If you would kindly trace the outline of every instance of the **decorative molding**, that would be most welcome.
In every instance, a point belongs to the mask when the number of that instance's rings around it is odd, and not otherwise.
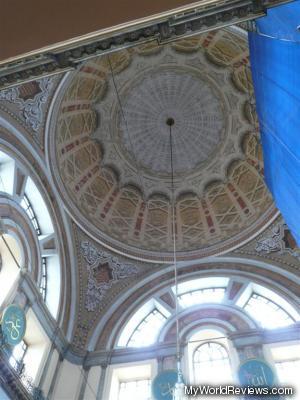
[[[257,241],[255,248],[255,251],[260,254],[264,254],[264,253],[268,254],[272,253],[289,254],[295,257],[300,261],[300,250],[297,246],[295,241],[287,225],[283,221],[273,227],[271,233],[267,236]]]
[[[204,32],[251,20],[265,15],[266,9],[285,2],[281,0],[227,0],[226,2],[216,1],[193,8],[188,11],[150,21],[148,25],[137,24],[118,31],[111,35],[100,33],[86,39],[75,40],[61,48],[53,47],[43,52],[33,54],[0,66],[0,88],[8,87],[43,76],[47,76],[67,71],[75,68],[86,59],[110,52],[134,46],[149,40],[157,40],[162,43]]]
[[[49,94],[53,84],[53,78],[47,77],[42,79],[24,84],[20,86],[0,91],[0,100],[4,100],[19,106],[19,116],[25,120],[25,124],[35,132],[39,130],[43,120],[43,113],[42,106],[48,99]]]
[[[89,274],[88,277],[88,282],[86,292],[85,308],[89,311],[95,311],[106,293],[110,288],[120,280],[130,277],[138,273],[138,267],[131,264],[124,264],[119,261],[117,257],[115,257],[104,251],[96,249],[89,241],[83,241],[81,244],[81,252],[87,264],[86,266]]]

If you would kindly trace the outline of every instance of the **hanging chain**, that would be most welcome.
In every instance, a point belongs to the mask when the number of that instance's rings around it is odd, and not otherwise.
[[[173,153],[172,129],[172,125],[170,122],[169,127],[170,153],[171,169],[171,182],[172,204],[172,219],[173,253],[174,271],[175,293],[175,305],[176,327],[176,354],[178,374],[178,379],[180,379],[181,372],[180,363],[180,347],[179,332],[178,301],[178,274],[177,267],[176,244],[176,232],[175,209],[175,205],[174,182],[174,176]]]

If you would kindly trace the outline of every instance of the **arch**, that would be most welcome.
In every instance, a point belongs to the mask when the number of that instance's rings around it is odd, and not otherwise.
[[[297,310],[298,306],[299,287],[298,282],[299,280],[290,269],[283,270],[278,266],[255,260],[240,258],[226,257],[202,259],[196,263],[193,261],[180,264],[179,271],[180,278],[179,283],[195,278],[199,278],[219,276],[241,280],[243,282],[254,282],[272,290],[290,303],[293,308]],[[99,346],[107,348],[113,348],[118,339],[121,330],[137,309],[150,299],[154,297],[157,298],[163,294],[169,288],[174,284],[173,267],[169,266],[160,271],[156,272],[133,287],[128,292],[121,295],[110,309],[110,315],[106,314],[94,325],[93,333],[89,339],[88,344],[89,350],[91,351]],[[108,331],[106,327],[109,324],[114,324],[115,328]]]
[[[38,239],[34,241],[34,249],[29,243],[30,252],[36,255],[31,258],[37,260],[37,269],[34,276],[39,289],[42,276],[42,259],[44,259],[44,265],[49,263],[47,259],[52,260],[56,257],[56,239],[54,235],[54,229],[48,208],[40,191],[27,171],[20,170],[12,157],[0,150],[0,181],[2,184],[2,191],[6,193],[9,199],[9,215],[12,214],[12,219],[14,213],[25,213],[29,227],[23,224],[22,228],[35,233]],[[48,272],[44,280],[47,280],[56,281],[48,286],[48,293],[45,293],[45,301],[52,316],[56,318],[58,313],[60,294],[60,267],[58,262],[56,266],[52,261],[51,263],[52,268],[48,267],[44,272]],[[12,189],[5,188],[5,181],[9,177]],[[4,180],[2,177],[1,159],[4,163]],[[16,219],[13,223],[18,227]],[[30,264],[26,267],[30,270]],[[24,241],[28,242],[27,237]],[[55,278],[52,277],[54,272]],[[6,166],[9,165],[9,170]]]
[[[62,327],[68,323],[66,317],[69,311],[66,305],[66,298],[68,292],[65,265],[68,255],[66,246],[62,246],[63,241],[62,237],[66,236],[68,228],[64,223],[65,218],[56,203],[56,199],[51,187],[51,181],[47,172],[41,155],[18,129],[0,116],[1,139],[0,144],[1,161],[9,161],[10,167],[11,188],[2,191],[2,206],[10,207],[9,216],[13,208],[13,219],[11,223],[15,230],[20,223],[21,241],[27,255],[26,267],[31,271],[38,290],[42,277],[42,261],[43,255],[49,259],[56,255],[57,259],[56,274],[52,286],[53,298],[57,303],[52,309],[48,307],[49,311]],[[30,219],[30,213],[34,220],[40,219],[42,230],[38,231],[38,226]],[[57,288],[61,288],[59,297]],[[30,191],[29,197],[24,193]],[[25,203],[25,195],[29,202]],[[30,202],[30,209],[27,208]],[[34,266],[30,260],[34,261]]]
[[[210,325],[216,325],[223,326],[228,332],[232,331],[246,331],[250,329],[257,329],[258,326],[255,321],[244,312],[236,307],[220,304],[207,303],[202,305],[194,306],[179,313],[179,326],[184,327],[184,329],[180,334],[181,340],[184,340],[191,330],[194,330],[198,326],[203,325],[203,320]],[[176,340],[176,332],[175,325],[176,315],[172,315],[166,323],[160,335],[159,340],[162,342],[171,342]]]
[[[227,321],[222,321],[218,319],[214,318],[204,318],[200,321],[196,321],[188,326],[183,328],[181,331],[181,340],[185,343],[187,343],[194,340],[194,336],[199,334],[199,332],[207,330],[213,330],[219,333],[213,337],[226,337],[232,333],[236,332],[236,327],[232,324]]]

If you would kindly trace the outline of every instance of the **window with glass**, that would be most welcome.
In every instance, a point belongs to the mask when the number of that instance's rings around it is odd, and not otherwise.
[[[131,400],[135,399],[142,400],[152,400],[151,395],[151,383],[150,379],[142,379],[138,380],[128,381],[124,382],[120,382],[119,387],[119,393],[118,400]]]
[[[263,328],[269,329],[273,329],[290,325],[295,322],[293,318],[280,306],[273,301],[263,296],[256,293],[253,293],[245,305],[244,308],[252,317],[260,323]]]
[[[39,288],[40,292],[42,295],[44,301],[46,300],[47,284],[47,261],[46,257],[43,257],[42,260],[42,275],[40,283],[40,287]]]
[[[295,384],[299,379],[300,363],[300,359],[296,359],[296,360],[283,361],[277,362],[275,364],[278,377],[280,384],[284,385],[288,385],[292,383]]]
[[[178,298],[179,304],[184,308],[199,304],[206,303],[219,303],[223,301],[224,296],[225,292],[225,288],[205,288],[203,289],[195,290],[184,293],[179,295]]]
[[[229,284],[229,279],[222,277],[210,277],[191,280],[180,283],[177,291],[171,286],[172,297],[177,295],[180,311],[186,313],[188,308],[211,303],[214,304],[220,304],[226,307],[236,307],[236,309],[243,312],[245,318],[250,318],[259,325],[267,329],[274,329],[291,325],[300,320],[300,315],[293,306],[284,298],[274,291],[250,281],[246,282],[245,279],[239,283],[240,291],[233,299],[227,298],[226,293],[230,294],[232,286],[224,286]],[[117,344],[118,347],[137,347],[148,346],[155,343],[163,328],[166,322],[172,315],[172,310],[165,307],[163,297],[160,299],[153,297],[146,303],[137,310],[127,322],[121,332]]]
[[[12,367],[19,373],[23,372],[24,366],[23,362],[28,346],[25,341],[22,340],[19,344],[14,347],[10,358],[9,361]]]
[[[60,301],[60,286],[61,280],[60,261],[58,251],[58,245],[51,215],[49,209],[41,192],[31,177],[22,166],[15,162],[13,158],[0,150],[0,193],[3,192],[9,195],[10,201],[12,207],[21,205],[37,235],[42,260],[41,267],[41,278],[37,285],[48,308],[53,317],[57,318]],[[23,259],[16,248],[23,242],[17,242],[15,235],[11,240],[8,233],[0,243],[0,251],[3,261],[0,282],[0,305],[2,304],[18,277],[19,273],[19,266],[23,267]],[[22,175],[22,185],[19,184],[19,171]],[[8,250],[4,240],[8,243],[9,251]],[[18,186],[18,193],[14,192]],[[20,227],[20,231],[24,228]]]
[[[201,383],[211,383],[215,384],[224,383],[228,383],[232,381],[232,375],[229,357],[227,350],[224,346],[216,342],[211,341],[200,345],[196,349],[193,356],[194,380],[196,384]]]
[[[139,324],[134,331],[130,337],[127,343],[127,347],[138,347],[152,345],[155,341],[160,331],[167,318],[156,308],[150,312]]]
[[[41,235],[41,230],[39,224],[32,206],[26,194],[24,194],[24,196],[21,202],[21,206],[22,206],[29,217],[38,236]]]

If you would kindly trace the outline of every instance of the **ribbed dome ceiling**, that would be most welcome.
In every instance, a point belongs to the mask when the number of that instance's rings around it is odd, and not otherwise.
[[[50,143],[51,160],[58,187],[66,201],[74,218],[96,239],[120,252],[146,259],[169,259],[168,252],[172,252],[171,224],[170,155],[168,118],[173,118],[175,123],[172,129],[174,149],[177,243],[180,258],[193,258],[225,251],[247,239],[268,221],[275,209],[263,181],[263,164],[257,134],[256,117],[250,104],[252,87],[248,64],[247,39],[234,31],[220,30],[164,46],[151,43],[113,54],[110,58],[122,108],[118,100],[106,56],[89,61],[77,72],[70,75],[63,85],[52,116],[52,126],[55,130]]]

